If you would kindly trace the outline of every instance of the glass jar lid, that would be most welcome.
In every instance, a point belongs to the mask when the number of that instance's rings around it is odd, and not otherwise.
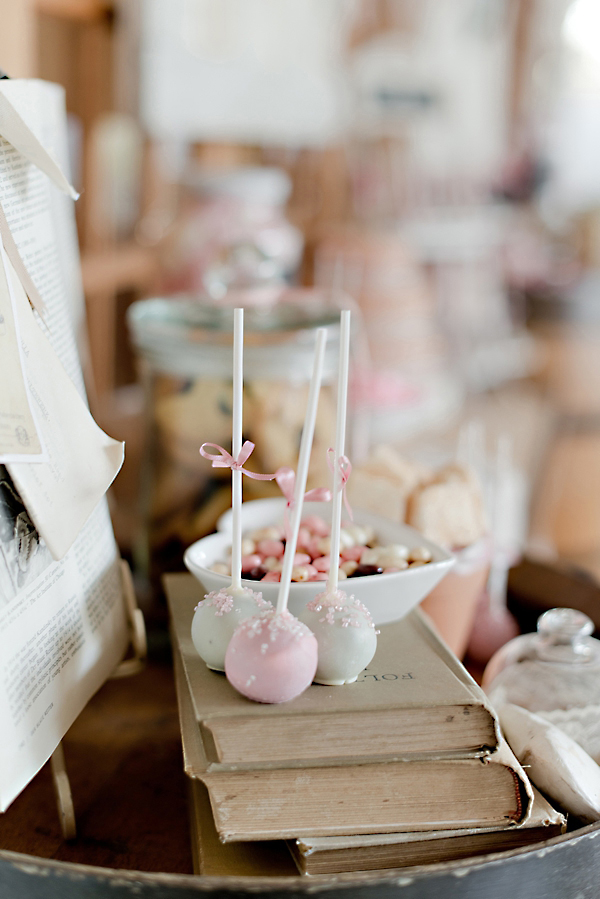
[[[144,300],[133,303],[128,309],[128,322],[136,350],[154,371],[187,377],[231,377],[234,305],[245,307],[244,324],[244,374],[247,379],[279,379],[299,382],[309,380],[313,361],[315,329],[326,326],[328,334],[323,373],[323,382],[335,380],[339,347],[339,311],[350,306],[350,300],[342,294],[305,288],[270,289],[268,297],[238,290],[226,303],[218,303],[209,298],[182,296]]]
[[[547,611],[538,619],[537,633],[519,636],[502,647],[492,658],[485,669],[482,685],[494,705],[510,702],[522,706],[534,712],[600,705],[600,641],[593,638],[594,625],[590,618],[581,612],[571,608],[556,608]]]

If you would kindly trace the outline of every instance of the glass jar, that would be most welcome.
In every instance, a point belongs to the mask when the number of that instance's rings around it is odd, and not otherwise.
[[[497,707],[506,702],[518,705],[538,714],[559,727],[579,743],[596,761],[600,763],[600,641],[593,638],[594,624],[584,613],[569,608],[557,608],[546,611],[538,620],[537,633],[518,636],[501,648],[492,658],[485,669],[482,684],[492,703]]]
[[[295,283],[303,251],[303,235],[285,216],[285,206],[291,191],[291,180],[283,170],[273,167],[242,167],[220,171],[192,170],[184,181],[184,198],[180,220],[167,242],[164,255],[164,288],[167,293],[183,291],[191,293],[205,294],[219,301],[229,290]]]
[[[316,328],[326,326],[328,333],[322,383],[307,488],[329,484],[326,450],[334,442],[340,308],[347,308],[343,296],[309,289],[282,290],[276,304],[249,307],[244,292],[228,295],[227,305],[187,298],[154,299],[133,303],[127,314],[146,396],[147,425],[146,456],[141,482],[143,534],[138,544],[137,566],[155,588],[163,572],[181,569],[184,550],[196,540],[215,530],[216,520],[231,504],[231,470],[214,468],[198,454],[201,443],[212,442],[231,450],[233,305],[246,306],[244,328],[244,370],[243,437],[257,445],[247,466],[258,472],[273,473],[281,466],[296,467],[312,367]],[[281,495],[275,482],[243,479],[244,500]]]

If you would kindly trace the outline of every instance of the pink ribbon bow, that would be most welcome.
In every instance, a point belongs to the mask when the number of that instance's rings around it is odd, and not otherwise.
[[[350,519],[353,520],[353,514],[346,493],[346,485],[352,470],[352,466],[350,461],[347,456],[341,455],[337,460],[337,465],[340,477],[340,488],[342,492],[344,505],[348,514]],[[335,474],[335,450],[331,446],[327,451],[327,457],[328,465],[332,473]]]
[[[245,441],[236,459],[226,450],[222,446],[212,443],[205,443],[200,447],[199,452],[205,458],[211,461],[212,467],[219,468],[230,468],[235,471],[240,471],[251,478],[259,480],[271,480],[275,478],[277,474],[261,474],[247,470],[243,466],[255,448],[255,444],[250,441]],[[218,455],[206,451],[205,447],[211,447],[219,451]]]
[[[286,535],[289,533],[289,514],[294,506],[294,492],[296,475],[293,469],[286,467],[280,467],[275,474],[275,479],[286,501],[285,520],[284,526]],[[332,495],[329,488],[312,488],[304,494],[304,501],[323,502],[328,502]]]

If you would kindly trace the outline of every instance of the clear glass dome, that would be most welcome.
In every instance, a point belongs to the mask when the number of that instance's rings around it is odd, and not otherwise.
[[[484,671],[482,685],[492,704],[497,708],[507,702],[516,704],[540,715],[558,726],[576,740],[596,761],[600,761],[600,641],[593,638],[594,624],[590,618],[577,610],[566,608],[555,608],[544,613],[538,620],[537,633],[518,636],[495,653]]]

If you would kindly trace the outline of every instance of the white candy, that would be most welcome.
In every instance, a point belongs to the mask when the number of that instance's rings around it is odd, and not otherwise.
[[[321,555],[329,555],[331,550],[331,537],[322,537],[317,540],[316,546],[318,550]]]
[[[360,562],[364,565],[379,565],[380,548],[366,548],[362,551]]]
[[[339,590],[334,594],[320,593],[305,608],[298,617],[314,634],[318,643],[318,662],[314,682],[330,685],[341,685],[354,682],[374,656],[377,643],[377,637],[372,618],[367,608],[352,596],[348,597],[344,591]]]
[[[341,527],[339,535],[339,540],[340,550],[346,549],[352,547],[356,545],[354,539],[347,529]]]
[[[244,537],[241,541],[241,555],[244,556],[250,555],[256,552],[256,542],[248,537]]]
[[[208,593],[196,608],[191,627],[191,636],[196,650],[209,668],[219,671],[225,671],[225,654],[234,631],[241,622],[267,608],[272,608],[272,604],[262,599],[262,595],[249,588],[234,589],[230,588]]]
[[[432,555],[429,549],[423,546],[419,546],[421,547],[416,547],[411,550],[407,558],[408,558],[410,562],[417,562],[426,563],[432,560]]]

